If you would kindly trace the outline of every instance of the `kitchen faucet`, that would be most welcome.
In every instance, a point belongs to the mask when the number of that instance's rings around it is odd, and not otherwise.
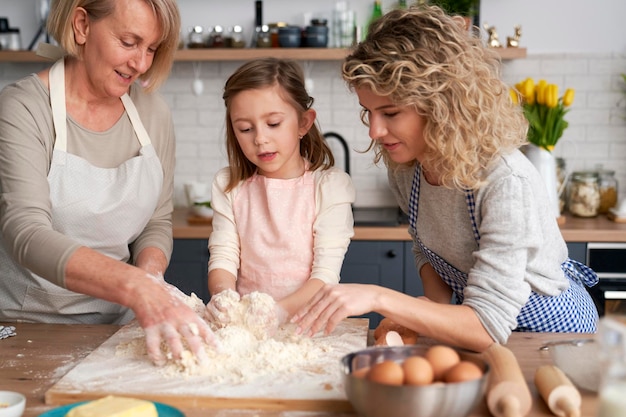
[[[323,134],[325,139],[332,138],[336,139],[342,147],[344,152],[344,168],[346,173],[350,175],[350,160],[349,149],[348,145],[346,141],[342,136],[337,133],[333,132],[328,132]]]

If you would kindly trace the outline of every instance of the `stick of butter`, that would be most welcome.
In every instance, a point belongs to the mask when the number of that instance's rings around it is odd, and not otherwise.
[[[153,402],[133,398],[113,396],[107,396],[100,399],[89,402],[75,407],[68,412],[65,417],[158,417],[158,413]]]

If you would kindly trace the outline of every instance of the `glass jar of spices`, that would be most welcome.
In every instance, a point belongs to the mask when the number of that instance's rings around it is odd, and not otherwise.
[[[557,188],[557,192],[559,200],[559,208],[561,215],[564,212],[566,204],[566,196],[565,187],[567,179],[566,164],[565,159],[558,157],[556,160]]]
[[[611,170],[600,169],[598,171],[599,179],[600,201],[598,212],[600,214],[605,214],[609,212],[609,209],[616,206],[618,199],[617,193],[618,187],[617,179],[615,177],[615,171]]]
[[[597,172],[587,171],[572,172],[569,188],[568,197],[568,208],[571,214],[580,217],[593,217],[597,216],[600,203],[600,192]]]
[[[205,48],[206,46],[204,35],[204,30],[202,26],[194,26],[189,30],[187,48]]]

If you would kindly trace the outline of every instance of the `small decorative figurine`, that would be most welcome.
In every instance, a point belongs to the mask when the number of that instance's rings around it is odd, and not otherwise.
[[[514,28],[514,36],[512,37],[507,37],[507,47],[515,47],[515,48],[519,47],[519,42],[521,35],[521,25],[515,25]]]
[[[500,43],[498,34],[497,34],[495,26],[491,26],[491,27],[486,23],[485,22],[483,26],[486,31],[487,31],[488,37],[487,45],[493,48],[497,48],[502,47],[501,43]]]

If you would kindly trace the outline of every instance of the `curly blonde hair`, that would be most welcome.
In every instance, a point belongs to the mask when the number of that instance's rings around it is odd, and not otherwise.
[[[372,24],[365,40],[358,44],[342,65],[343,77],[351,90],[364,87],[381,96],[388,96],[395,105],[413,107],[425,120],[423,135],[427,150],[422,164],[441,175],[440,180],[443,186],[460,189],[478,189],[484,182],[484,171],[499,155],[511,152],[526,143],[527,122],[520,108],[510,100],[509,88],[499,77],[500,60],[496,53],[483,45],[482,40],[464,27],[464,22],[458,17],[449,16],[439,7],[415,5],[407,9],[390,11]],[[373,140],[367,150],[374,148],[376,163],[382,159],[388,166],[394,164],[380,144]],[[363,110],[360,118],[368,126],[367,113]]]

